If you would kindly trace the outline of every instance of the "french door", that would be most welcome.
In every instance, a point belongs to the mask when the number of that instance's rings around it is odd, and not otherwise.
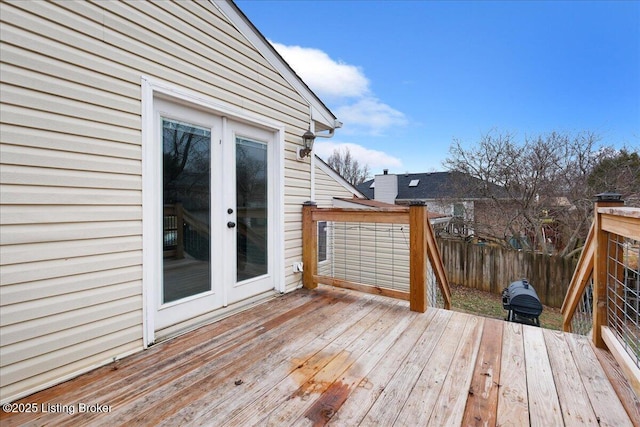
[[[275,133],[270,130],[232,120],[222,116],[157,98],[154,103],[156,139],[159,148],[157,158],[161,168],[156,210],[162,217],[157,232],[162,234],[157,252],[162,252],[155,297],[154,327],[156,331],[194,319],[220,308],[268,291],[274,288],[274,154]]]

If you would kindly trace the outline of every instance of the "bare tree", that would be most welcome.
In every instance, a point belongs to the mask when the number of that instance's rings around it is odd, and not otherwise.
[[[618,151],[604,151],[598,163],[589,175],[587,183],[589,187],[594,194],[600,193],[606,191],[616,191],[622,195],[627,205],[640,206],[640,153],[627,148],[624,148]]]
[[[475,228],[483,229],[491,233],[489,237],[507,242],[515,238],[522,238],[523,247],[550,253],[556,250],[563,255],[570,252],[585,238],[590,223],[593,204],[594,187],[587,183],[597,166],[609,155],[615,152],[612,148],[597,148],[598,136],[588,132],[572,135],[554,132],[517,141],[513,134],[492,132],[484,135],[475,147],[465,148],[459,140],[454,140],[445,164],[451,171],[458,171],[483,181],[486,200],[490,201],[490,214],[483,219],[491,224],[475,224]],[[627,173],[621,179],[628,179]]]
[[[334,149],[332,155],[328,158],[327,163],[346,180],[353,185],[357,185],[369,178],[370,173],[368,165],[361,166],[358,161],[352,158],[349,148],[345,147],[342,149]]]

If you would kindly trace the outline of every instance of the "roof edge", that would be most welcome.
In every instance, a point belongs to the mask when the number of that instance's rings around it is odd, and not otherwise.
[[[327,129],[335,129],[340,127],[340,124],[336,117],[323,102],[308,86],[276,50],[273,46],[232,0],[209,0],[236,28],[295,89],[302,98],[308,103],[312,120],[319,122]]]
[[[355,186],[350,183],[321,158],[316,154],[314,154],[317,166],[329,175],[347,190],[356,196],[365,199],[369,198],[365,195]]]

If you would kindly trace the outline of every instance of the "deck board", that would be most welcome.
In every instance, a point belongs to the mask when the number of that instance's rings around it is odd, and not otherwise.
[[[128,408],[119,421],[126,421],[128,414],[140,414],[137,419],[146,423],[155,424],[163,420],[173,418],[187,421],[205,407],[213,405],[236,388],[235,381],[247,381],[243,371],[256,366],[261,366],[260,362],[268,355],[270,359],[282,357],[291,350],[289,346],[291,342],[287,337],[296,333],[298,326],[297,319],[311,310],[315,313],[316,306],[303,305],[292,311],[299,313],[295,316],[277,316],[273,320],[254,329],[245,331],[242,339],[235,339],[241,346],[230,351],[224,348],[217,348],[213,358],[209,360],[206,353],[197,360],[202,363],[197,371],[193,371],[191,375],[186,375],[166,387],[157,389],[149,396],[153,404],[145,402],[136,402],[137,406]],[[220,393],[212,398],[206,391],[219,388]],[[340,307],[340,303],[334,303],[336,310]],[[243,358],[237,358],[238,353],[243,354]],[[310,335],[315,335],[318,331],[312,331]]]
[[[609,375],[603,370],[603,366],[598,360],[607,351],[600,349],[593,349],[589,342],[576,335],[566,334],[565,338],[568,342],[578,369],[584,386],[600,426],[630,426],[630,420],[634,426],[640,426],[640,406],[638,397],[633,392],[627,382],[620,376],[615,384],[611,383],[608,378],[622,374],[614,372]],[[615,392],[613,391],[614,385],[620,388],[628,388],[629,400],[635,402],[626,410],[632,414],[631,421],[626,415],[625,408]],[[612,360],[612,355],[608,355]]]
[[[525,366],[527,378],[527,387],[530,417],[530,425],[543,427],[563,425],[563,420],[559,400],[551,366],[547,351],[542,329],[525,326],[523,328],[523,340],[525,352]]]
[[[201,372],[205,378],[194,386],[189,387],[189,393],[183,393],[182,399],[190,403],[187,405],[178,403],[172,398],[165,398],[157,402],[156,407],[147,409],[149,425],[164,419],[174,419],[182,424],[191,423],[203,418],[218,419],[228,419],[233,408],[248,406],[252,401],[251,390],[255,390],[260,385],[262,388],[279,375],[286,376],[291,368],[290,355],[313,340],[323,342],[332,341],[336,330],[320,320],[332,315],[345,326],[347,318],[344,313],[350,312],[354,318],[371,312],[375,308],[368,298],[359,299],[328,299],[325,303],[330,305],[324,310],[318,310],[315,306],[311,311],[306,310],[300,315],[292,318],[288,324],[273,329],[273,333],[262,336],[259,340],[253,340],[241,351],[242,357],[238,357],[238,353],[230,354],[228,359],[217,360],[216,365],[220,368],[218,372]],[[312,323],[299,334],[300,325],[303,320]],[[207,391],[213,389],[219,390],[215,396],[211,396]],[[172,407],[172,413],[167,412],[167,407]],[[292,340],[290,336],[296,336],[296,340]],[[241,385],[236,385],[236,381],[241,381]],[[269,321],[270,325],[278,322]]]
[[[468,319],[457,349],[452,358],[451,364],[437,402],[428,423],[430,425],[446,426],[460,425],[463,417],[474,369],[481,337],[484,326],[484,318],[473,316]]]
[[[315,312],[323,303],[329,303],[327,299],[318,299],[319,305],[313,299],[303,304],[278,314],[263,322],[247,323],[231,330],[220,339],[215,339],[204,346],[197,346],[198,351],[194,352],[187,348],[181,353],[194,356],[181,358],[181,354],[174,356],[183,360],[177,363],[163,364],[163,369],[137,376],[137,381],[133,381],[113,391],[114,395],[108,397],[119,409],[113,413],[117,422],[124,422],[134,414],[139,422],[144,421],[153,424],[162,419],[155,414],[163,415],[172,407],[188,406],[200,392],[211,389],[201,383],[205,380],[236,381],[227,377],[228,371],[224,369],[233,363],[245,363],[254,354],[251,350],[263,344],[269,349],[275,349],[286,341],[276,329],[290,330],[300,316],[306,313]],[[150,419],[140,418],[145,410],[154,416]],[[236,361],[238,353],[247,354],[241,361]],[[145,399],[138,399],[141,394],[145,395]],[[255,364],[260,359],[253,359]]]
[[[389,350],[396,342],[399,336],[418,315],[406,316],[405,307],[395,307],[401,311],[398,319],[390,319],[389,327],[384,329],[379,339],[356,359],[351,367],[340,375],[313,403],[305,413],[296,420],[295,424],[302,425],[323,425],[327,423],[350,397],[350,392],[359,385],[376,366],[384,356],[389,354]]]
[[[543,333],[550,362],[554,367],[553,372],[554,382],[559,398],[563,403],[561,408],[563,421],[567,424],[578,426],[584,425],[597,426],[598,422],[590,402],[586,391],[582,381],[575,381],[575,379],[580,377],[578,368],[574,362],[572,354],[568,345],[564,338],[564,334],[560,332],[548,330],[543,330]]]
[[[443,310],[429,310],[428,312],[413,319],[411,324],[396,340],[391,348],[350,394],[348,398],[330,420],[328,425],[343,426],[358,425],[385,389],[388,383],[398,370],[410,353],[415,352],[417,344],[428,328],[432,334],[442,329],[452,314]]]
[[[416,385],[425,369],[425,366],[429,366],[428,372],[434,372],[439,369],[430,362],[432,354],[439,342],[441,337],[446,333],[446,328],[451,328],[451,316],[438,316],[423,333],[406,358],[398,363],[398,368],[386,385],[382,384],[383,391],[366,415],[362,422],[363,425],[392,425],[406,405],[408,397],[417,394]],[[439,326],[443,320],[447,320],[446,327]],[[446,349],[439,347],[440,353],[445,353]],[[467,320],[455,318],[462,324]],[[402,419],[398,423],[402,425]]]
[[[497,416],[498,395],[500,380],[500,362],[502,354],[502,342],[503,326],[501,321],[493,319],[485,319],[485,323],[471,383],[469,389],[469,393],[463,418],[462,425],[469,426],[495,426],[497,422]]]
[[[350,388],[348,383],[344,382],[344,373],[355,365],[358,359],[378,344],[393,325],[399,321],[398,317],[402,315],[400,309],[396,311],[389,310],[380,317],[376,314],[376,321],[363,332],[356,335],[351,343],[327,352],[338,351],[336,355],[330,362],[302,384],[285,400],[275,407],[264,421],[259,424],[276,426],[286,424],[288,420],[296,420],[304,415],[315,423],[325,423],[333,408],[323,406],[323,398],[337,405],[341,398],[340,394],[346,394]]]
[[[356,321],[350,322],[349,327],[332,341],[325,345],[321,342],[305,351],[292,355],[292,370],[274,386],[265,393],[246,405],[238,414],[228,420],[224,425],[264,425],[264,420],[269,421],[269,416],[280,403],[294,398],[296,393],[301,393],[300,389],[316,374],[336,358],[340,361],[346,356],[343,350],[359,336],[363,329],[367,329],[376,322],[381,312],[373,310]],[[381,310],[386,311],[387,306]]]
[[[318,289],[296,291],[154,346],[150,349],[20,400],[25,403],[76,405],[80,402],[110,405],[111,413],[76,414],[58,413],[18,414],[0,413],[1,425],[259,425],[334,426],[499,425],[633,425],[587,338],[434,308],[422,314],[408,311],[408,302],[321,285]]]
[[[497,426],[522,426],[529,424],[529,411],[527,391],[527,382],[523,336],[523,326],[515,323],[505,323],[503,327],[503,338],[502,347],[500,387],[498,399]]]

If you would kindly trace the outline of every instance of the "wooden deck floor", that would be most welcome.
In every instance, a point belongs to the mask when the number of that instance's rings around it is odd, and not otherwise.
[[[405,426],[512,425],[519,426],[606,425],[619,427],[632,424],[588,342],[584,337],[431,308],[424,315],[410,312],[406,303],[381,297],[325,287],[312,291],[300,290],[152,347],[148,350],[23,399],[20,403],[38,403],[39,414],[1,414],[1,425],[218,425],[231,426],[268,425]],[[81,405],[107,405],[108,413],[77,413]]]

